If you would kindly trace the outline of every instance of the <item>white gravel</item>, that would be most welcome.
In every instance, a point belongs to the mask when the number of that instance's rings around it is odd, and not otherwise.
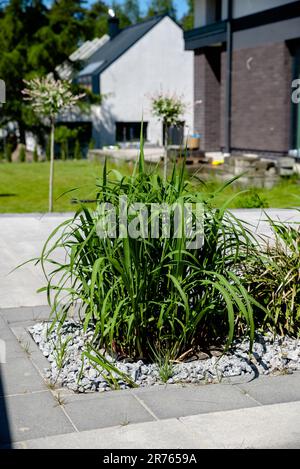
[[[291,373],[300,369],[300,340],[291,338],[287,336],[274,338],[270,332],[265,335],[257,334],[253,350],[253,354],[249,356],[249,339],[234,342],[231,351],[221,356],[208,356],[204,354],[202,360],[197,359],[187,362],[173,364],[172,375],[166,382],[170,384],[182,383],[219,382],[224,378],[240,376],[246,379],[250,379],[260,374]],[[113,389],[105,370],[101,369],[96,370],[85,356],[82,360],[82,353],[85,349],[85,344],[93,337],[93,330],[88,330],[85,334],[80,323],[67,321],[57,334],[57,327],[47,334],[49,323],[38,323],[28,329],[31,335],[49,362],[49,368],[45,369],[45,379],[51,383],[60,386],[65,386],[76,392],[103,392]],[[115,361],[107,352],[104,356],[139,386],[150,386],[162,384],[158,365],[145,363],[140,360],[136,362]],[[118,375],[112,374],[117,379],[120,389],[125,389],[129,387]],[[65,352],[62,351],[65,343]]]

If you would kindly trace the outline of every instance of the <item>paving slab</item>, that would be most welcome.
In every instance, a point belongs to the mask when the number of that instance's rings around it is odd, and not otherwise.
[[[145,422],[154,420],[153,416],[131,395],[127,393],[123,395],[120,393],[114,395],[114,392],[106,392],[104,393],[97,393],[97,398],[91,399],[86,395],[84,400],[68,401],[67,399],[64,407],[67,414],[74,423],[79,431],[108,427],[118,425],[127,425],[130,423]]]
[[[196,414],[247,407],[255,406],[259,404],[242,392],[239,388],[227,385],[217,384],[212,385],[186,386],[185,387],[177,386],[171,386],[147,388],[137,390],[132,392],[137,393],[139,399],[148,406],[155,415],[160,419],[175,418]]]
[[[244,390],[250,396],[264,405],[287,402],[300,401],[300,372],[296,372],[290,375],[272,376],[261,377],[249,383],[239,385],[240,389]]]
[[[3,395],[10,395],[26,393],[37,391],[45,390],[45,385],[41,377],[27,357],[17,357],[12,359],[7,359],[6,363],[0,365],[0,380],[2,381]]]
[[[5,397],[5,403],[3,403],[3,398],[0,398],[0,422],[4,422],[6,412],[9,424],[10,440],[14,442],[26,439],[39,438],[45,436],[62,434],[75,431],[73,426],[68,419],[62,410],[48,391],[43,391],[34,393]],[[7,430],[1,423],[0,428],[0,446],[9,443]]]
[[[49,319],[50,311],[50,307],[47,305],[41,305],[43,304],[32,307],[23,307],[1,308],[0,311],[0,316],[9,324],[20,323],[24,324],[25,323],[43,321]]]
[[[5,350],[5,360],[6,362],[14,358],[19,357],[24,357],[24,351],[21,346],[19,342],[16,339],[13,333],[4,319],[0,316],[0,340],[4,342]]]
[[[45,368],[49,368],[49,362],[43,354],[36,343],[33,339],[28,330],[28,326],[19,325],[19,322],[17,326],[12,326],[11,329],[15,337],[18,341],[20,345],[25,351],[27,358],[29,358],[31,362],[39,372],[41,376],[43,375]]]
[[[24,442],[14,445],[15,448],[31,449],[96,449],[166,449],[170,448],[183,449],[193,449],[200,446],[199,438],[190,431],[176,419],[171,419],[164,421],[159,421],[147,422],[125,426],[120,426],[83,432],[38,439]]]
[[[286,404],[272,405],[236,410],[228,412],[222,412],[182,418],[180,420],[190,432],[199,435],[200,439],[205,438],[209,441],[209,448],[231,449],[261,448],[272,448],[276,449],[288,447],[298,449],[300,448],[300,402]]]
[[[1,231],[0,234],[0,241],[2,257],[0,268],[0,307],[26,306],[30,306],[42,304],[47,304],[46,293],[37,294],[36,290],[46,283],[44,277],[41,267],[30,263],[17,270],[11,271],[21,264],[40,255],[44,243],[53,229],[65,220],[70,218],[70,214],[18,214],[12,215],[2,214],[0,218]],[[58,253],[58,259],[63,259],[63,251]]]
[[[255,448],[275,449],[284,448],[300,449],[300,402],[281,404],[205,414],[177,419],[170,419],[157,422],[151,422],[129,425],[125,427],[114,427],[24,441],[13,446],[17,448],[48,449],[175,449],[213,449],[234,448],[238,449]]]

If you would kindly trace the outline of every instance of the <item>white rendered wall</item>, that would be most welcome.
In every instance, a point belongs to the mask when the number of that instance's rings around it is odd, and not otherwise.
[[[107,95],[99,109],[96,105],[93,109],[93,120],[95,132],[94,137],[98,145],[115,144],[115,122],[139,122],[143,118],[148,124],[148,141],[153,144],[162,144],[162,125],[152,114],[151,109],[150,98],[158,92],[175,94],[182,97],[187,106],[183,119],[187,125],[186,133],[193,133],[193,51],[184,51],[184,41],[182,29],[168,17],[166,17],[106,70],[100,76],[100,88],[101,94]]]

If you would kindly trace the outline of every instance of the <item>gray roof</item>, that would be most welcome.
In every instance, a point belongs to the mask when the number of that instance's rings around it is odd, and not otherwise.
[[[160,15],[140,23],[128,27],[120,31],[118,35],[104,44],[104,45],[88,58],[86,67],[80,72],[79,76],[81,77],[89,75],[100,74],[110,65],[121,56],[139,40],[146,34],[167,15]],[[91,64],[95,64],[95,67],[91,67]]]
[[[102,61],[98,61],[96,62],[92,62],[85,66],[84,69],[79,72],[77,76],[80,77],[89,75],[93,75],[97,70],[101,68],[104,62]]]

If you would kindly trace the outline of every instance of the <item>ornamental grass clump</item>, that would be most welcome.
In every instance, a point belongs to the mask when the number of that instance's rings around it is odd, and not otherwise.
[[[170,180],[164,181],[157,172],[148,172],[145,168],[142,141],[139,159],[131,176],[123,176],[115,170],[109,172],[105,163],[102,176],[97,183],[97,200],[96,209],[82,205],[73,217],[62,224],[51,234],[44,247],[40,259],[47,281],[46,289],[52,310],[53,323],[66,321],[69,310],[77,306],[84,328],[92,327],[94,331],[93,349],[110,351],[118,356],[152,360],[154,350],[164,353],[171,359],[175,359],[191,348],[217,340],[230,345],[235,335],[242,332],[249,334],[252,342],[254,337],[253,307],[258,308],[258,304],[246,290],[239,278],[241,267],[256,251],[256,244],[249,231],[232,215],[225,210],[230,201],[217,210],[212,209],[209,203],[204,203],[202,194],[191,190],[190,185],[184,178],[184,159],[180,168],[175,165]],[[157,206],[177,207],[183,214],[187,203],[191,207],[202,207],[202,223],[196,235],[201,234],[201,243],[192,244],[190,232],[185,231],[186,217],[179,217],[181,236],[167,236],[161,228],[155,237],[147,227],[153,220],[152,205]],[[103,236],[105,219],[99,208],[110,207],[109,218],[111,232],[116,231],[116,236]],[[120,200],[127,202],[128,209],[127,234]],[[59,263],[54,254],[61,248],[65,249],[66,257],[65,262]],[[140,234],[136,237],[128,235],[131,222]],[[136,203],[144,205],[138,210]],[[47,264],[53,267],[50,274]],[[115,210],[115,219],[110,217]],[[172,220],[171,232],[175,228]]]
[[[295,337],[299,336],[300,326],[300,227],[291,225],[287,223],[276,222],[267,217],[274,234],[274,242],[267,243],[261,252],[261,256],[254,262],[249,263],[243,279],[248,282],[248,288],[265,307],[267,312],[258,325],[264,330],[271,330],[275,333],[283,336],[287,334]]]

